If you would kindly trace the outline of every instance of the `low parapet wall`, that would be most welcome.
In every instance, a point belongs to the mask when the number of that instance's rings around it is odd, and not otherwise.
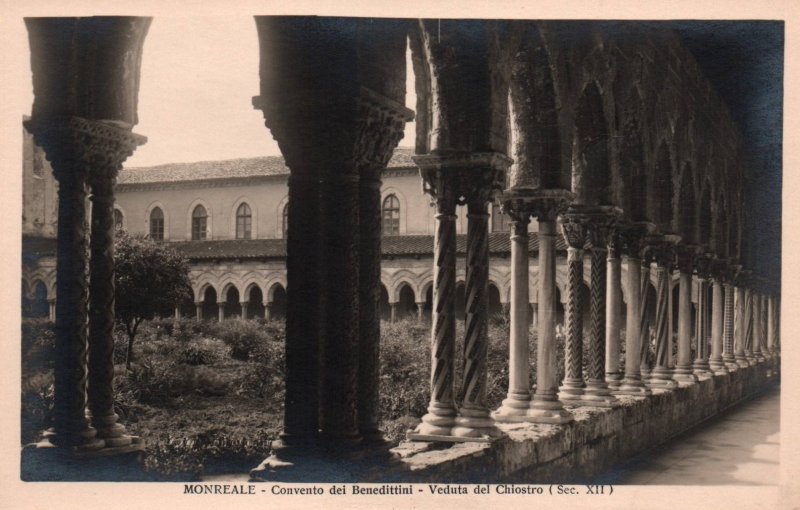
[[[624,460],[647,451],[717,415],[727,409],[763,391],[778,382],[779,359],[773,359],[723,375],[701,377],[698,383],[673,390],[653,390],[653,395],[646,397],[619,396],[620,406],[608,409],[592,407],[567,407],[575,416],[574,422],[564,425],[530,424],[499,424],[507,436],[492,443],[461,443],[449,445],[413,442],[404,442],[392,450],[400,461],[380,475],[380,481],[486,483],[511,481],[533,483],[575,482],[589,480]]]

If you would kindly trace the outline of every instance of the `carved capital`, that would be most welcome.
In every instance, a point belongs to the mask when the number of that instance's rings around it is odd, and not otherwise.
[[[569,247],[576,249],[584,249],[587,240],[589,228],[586,219],[580,216],[573,216],[568,213],[559,217],[559,223],[561,227],[564,238]]]
[[[676,265],[676,245],[680,238],[679,236],[669,235],[657,235],[648,237],[645,241],[652,255],[652,257],[658,266],[670,269]]]
[[[703,254],[695,257],[695,270],[700,278],[705,279],[710,279],[713,274],[713,257],[709,256],[709,254]]]
[[[505,190],[500,197],[505,212],[514,211],[523,211],[529,216],[533,216],[542,221],[554,221],[567,210],[570,203],[574,198],[574,194],[569,191],[561,189],[539,189],[516,187]]]
[[[419,168],[424,192],[433,197],[436,202],[440,200],[454,200],[456,204],[463,205],[469,203],[487,203],[504,187],[506,170],[512,161],[504,155],[497,153],[462,153],[437,153],[414,156],[413,159]]]
[[[356,101],[358,107],[356,130],[357,134],[356,147],[354,158],[363,176],[374,179],[374,174],[379,174],[387,165],[395,148],[403,136],[406,123],[414,119],[414,112],[400,104],[367,88],[362,86]]]
[[[675,247],[676,251],[676,264],[679,270],[683,272],[690,273],[694,272],[695,258],[697,257],[699,249],[696,245],[679,245]]]
[[[641,222],[639,223],[630,223],[618,224],[618,230],[622,249],[629,255],[641,258],[645,257],[646,245],[645,240],[650,234],[654,230],[655,226],[650,223]]]
[[[133,133],[131,125],[120,121],[90,120],[74,116],[60,118],[34,119],[25,122],[26,127],[33,135],[37,145],[42,147],[53,168],[55,178],[61,182],[67,176],[77,175],[88,179],[91,187],[112,186],[122,165],[138,146],[144,144],[148,139],[144,136]]]

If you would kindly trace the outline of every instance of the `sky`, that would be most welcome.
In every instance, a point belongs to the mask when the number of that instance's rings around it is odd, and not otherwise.
[[[125,163],[125,168],[149,166],[165,163],[216,160],[281,154],[278,146],[265,126],[262,112],[252,107],[252,96],[259,94],[259,52],[256,26],[252,16],[183,18],[155,16],[144,43],[138,108],[139,122],[134,131],[148,137],[148,142],[139,148]],[[415,108],[413,73],[409,72],[407,107]],[[413,145],[415,124],[409,123],[401,145]],[[27,104],[33,104],[32,87],[29,87]],[[24,27],[18,36],[26,38]]]

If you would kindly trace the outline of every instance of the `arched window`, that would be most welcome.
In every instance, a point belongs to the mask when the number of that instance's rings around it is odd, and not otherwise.
[[[251,239],[252,217],[251,210],[248,204],[242,203],[238,208],[236,214],[236,239]]]
[[[510,220],[508,215],[502,212],[501,207],[496,204],[492,204],[492,232],[510,232]]]
[[[192,213],[192,240],[205,240],[207,233],[207,214],[206,210],[201,204],[195,207]]]
[[[114,225],[116,229],[123,228],[124,224],[124,215],[120,210],[115,208],[113,213]],[[163,223],[163,214],[162,216],[162,225]],[[162,230],[163,232],[163,227]]]
[[[150,239],[157,241],[163,241],[164,237],[164,216],[163,212],[160,207],[155,207],[150,214]]]
[[[282,215],[282,235],[284,239],[288,237],[288,216],[289,206],[288,201],[283,208]]]
[[[382,207],[382,231],[383,235],[399,235],[400,213],[400,206],[398,198],[394,194],[390,194],[384,199]]]

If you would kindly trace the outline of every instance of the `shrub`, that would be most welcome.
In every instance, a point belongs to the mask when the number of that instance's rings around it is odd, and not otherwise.
[[[23,377],[21,397],[21,439],[23,445],[38,440],[38,433],[49,426],[53,408],[54,382],[52,371],[39,372],[27,377]]]
[[[216,339],[206,338],[199,338],[177,349],[177,362],[189,365],[211,365],[218,362],[229,354],[230,348],[221,341]]]
[[[30,373],[43,370],[52,369],[53,363],[53,357],[55,346],[55,338],[54,323],[44,319],[25,319],[22,321],[21,342],[22,370],[23,374]]]
[[[258,350],[264,346],[270,339],[266,328],[255,322],[243,320],[227,320],[217,324],[216,330],[213,335],[226,343],[231,349],[231,357],[238,360],[246,361],[256,354]]]

